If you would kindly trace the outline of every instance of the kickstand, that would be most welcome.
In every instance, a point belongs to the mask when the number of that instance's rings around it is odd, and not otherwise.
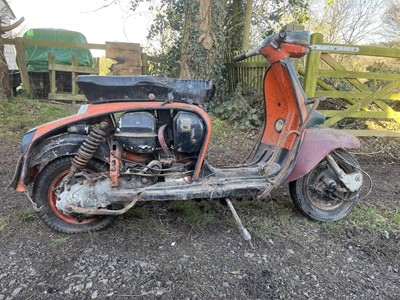
[[[228,206],[231,211],[236,222],[239,228],[239,231],[244,240],[248,242],[251,248],[255,248],[254,247],[251,241],[251,236],[247,229],[244,227],[236,211],[231,202],[228,198],[225,198],[225,200]]]

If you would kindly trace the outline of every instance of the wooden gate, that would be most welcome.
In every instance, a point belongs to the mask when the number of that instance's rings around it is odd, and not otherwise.
[[[346,118],[362,118],[382,120],[393,120],[400,125],[400,112],[393,109],[400,106],[400,70],[396,73],[374,72],[347,70],[345,66],[340,62],[343,56],[351,56],[378,57],[400,59],[400,49],[369,46],[347,45],[342,45],[323,43],[323,38],[321,33],[314,33],[311,39],[311,51],[307,58],[306,70],[299,70],[300,74],[304,75],[304,89],[308,97],[316,97],[320,96],[334,99],[343,103],[344,109],[338,110],[320,110],[329,117],[323,126],[330,126]],[[341,79],[345,81],[349,87],[347,90],[338,90],[322,81],[321,77]],[[352,132],[358,135],[397,135],[400,133],[394,131],[393,134],[386,132],[379,133],[376,131],[361,130]],[[370,80],[379,80],[379,88],[373,89],[366,84]]]

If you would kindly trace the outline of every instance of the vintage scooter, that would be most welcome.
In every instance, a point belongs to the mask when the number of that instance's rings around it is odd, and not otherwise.
[[[289,58],[300,58],[308,53],[309,33],[305,31],[281,32],[265,39],[259,48],[236,57],[236,62],[254,55],[263,55],[270,63],[264,78],[265,124],[249,163],[237,166],[213,167],[206,161],[207,153],[212,131],[210,118],[202,106],[211,99],[215,89],[210,81],[169,79],[147,76],[122,77],[112,76],[79,76],[76,81],[88,100],[88,104],[82,105],[77,114],[34,128],[25,134],[22,141],[21,154],[11,186],[18,192],[26,193],[42,220],[53,229],[68,233],[77,233],[98,230],[109,224],[115,216],[126,213],[139,201],[150,201],[216,199],[226,200],[246,240],[250,238],[235,211],[229,198],[257,197],[264,200],[274,188],[288,182],[293,202],[299,211],[312,219],[322,221],[334,221],[345,217],[359,199],[363,181],[363,172],[354,158],[342,149],[359,147],[359,140],[341,131],[325,128],[307,128],[322,122],[315,122],[315,111],[320,99],[307,99]],[[310,111],[306,105],[313,102],[313,106]]]

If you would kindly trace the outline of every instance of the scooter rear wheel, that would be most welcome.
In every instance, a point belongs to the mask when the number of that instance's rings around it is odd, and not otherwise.
[[[289,188],[291,197],[296,208],[303,214],[311,219],[318,221],[336,221],[346,217],[356,203],[359,195],[359,191],[354,192],[340,193],[332,188],[332,183],[344,188],[344,186],[328,164],[325,159],[317,165],[309,173],[297,180],[289,183]],[[355,172],[359,169],[359,165],[355,158],[345,151],[341,149],[330,152],[338,165],[346,174]]]
[[[54,160],[45,166],[36,179],[33,189],[33,198],[35,202],[40,209],[39,216],[45,224],[55,230],[66,233],[82,233],[100,230],[110,224],[115,217],[113,216],[101,216],[91,217],[77,216],[75,217],[65,214],[57,209],[56,204],[57,196],[55,191],[69,171],[73,157],[64,157]],[[104,171],[104,164],[92,160],[87,165],[85,171],[89,172]]]

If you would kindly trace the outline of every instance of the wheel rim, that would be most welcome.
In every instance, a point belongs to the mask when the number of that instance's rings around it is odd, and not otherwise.
[[[314,170],[310,172],[306,182],[308,198],[313,205],[319,209],[326,211],[332,211],[347,203],[351,203],[351,199],[353,198],[356,193],[350,193],[341,194],[335,191],[329,191],[327,182],[335,182],[336,184],[341,186],[341,182],[333,171],[328,165],[327,163],[320,163]],[[338,165],[346,172],[352,172],[347,165],[342,164],[338,161]],[[334,197],[338,198],[340,199],[334,199]]]
[[[48,195],[49,206],[52,211],[58,218],[67,223],[75,225],[81,225],[91,223],[97,219],[95,218],[90,218],[84,219],[79,221],[75,218],[65,214],[58,210],[56,206],[56,202],[58,197],[55,193],[55,189],[59,186],[63,179],[69,172],[69,170],[64,170],[66,171],[61,172],[51,183],[49,188]]]

